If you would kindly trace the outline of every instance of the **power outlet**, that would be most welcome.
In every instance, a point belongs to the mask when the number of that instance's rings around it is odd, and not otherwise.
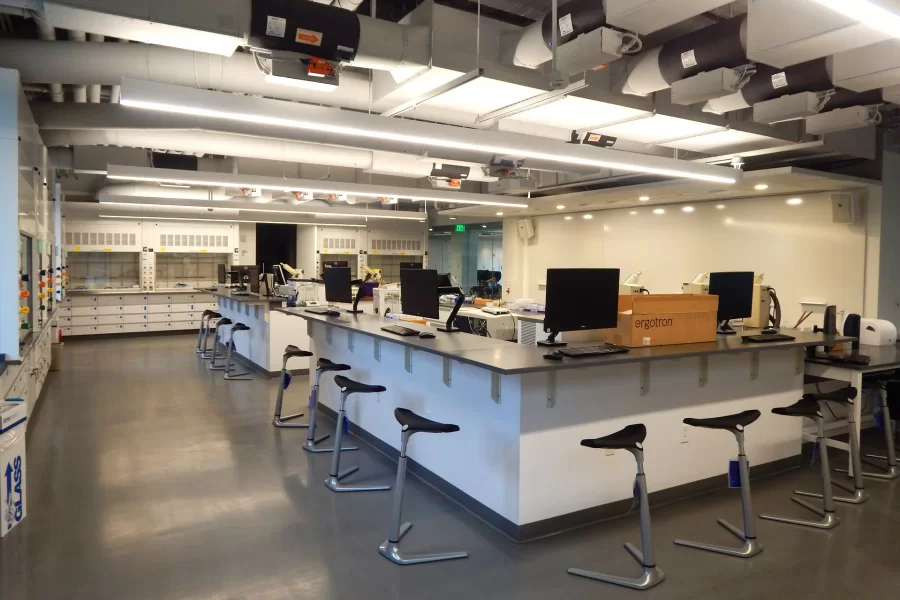
[[[688,436],[688,432],[689,426],[685,424],[684,423],[682,430],[681,440],[680,444],[685,444],[689,442]]]
[[[605,450],[605,455],[608,456],[612,456],[615,454],[615,450],[609,448]]]

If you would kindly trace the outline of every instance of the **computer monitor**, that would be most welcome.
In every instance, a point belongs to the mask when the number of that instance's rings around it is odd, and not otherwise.
[[[491,270],[477,270],[476,276],[479,283],[487,281],[491,279]]]
[[[560,332],[616,328],[618,319],[619,269],[597,269],[584,268],[580,269],[547,269],[544,330],[550,333],[548,340],[539,344],[545,346],[556,346],[565,344],[555,341],[555,336]]]
[[[419,262],[400,262],[400,269],[423,269],[423,264]]]
[[[322,265],[323,273],[329,268],[346,268],[350,266],[348,260],[329,260],[325,261],[322,261]]]
[[[233,271],[237,272],[237,278],[232,277],[232,283],[240,283],[242,287],[247,287],[251,293],[259,293],[259,283],[260,267],[257,265],[236,265],[232,267]]]
[[[492,277],[498,284],[502,278],[502,272],[500,271],[491,271]]]
[[[439,319],[439,296],[438,291],[439,277],[436,270],[430,269],[401,269],[400,273],[401,283],[401,309],[404,314],[419,316],[424,318]]]
[[[709,274],[709,294],[718,296],[718,308],[717,319],[719,323],[718,334],[735,334],[734,330],[729,326],[728,321],[732,319],[745,318],[752,316],[752,305],[754,278],[754,272],[720,272]]]
[[[351,284],[351,271],[349,267],[329,267],[324,270],[323,277],[325,288],[326,301],[331,302],[341,302],[348,303],[353,302]]]
[[[437,274],[437,287],[441,288],[444,287],[451,287],[453,286],[449,272],[446,274]]]
[[[226,264],[220,262],[217,266],[217,281],[220,285],[226,283],[226,268],[227,270]]]

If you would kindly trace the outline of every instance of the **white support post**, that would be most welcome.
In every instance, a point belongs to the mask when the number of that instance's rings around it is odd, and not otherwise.
[[[20,88],[18,71],[0,68],[0,354],[4,354],[7,360],[19,360],[19,286],[18,277],[19,235],[18,183],[19,179],[19,133],[18,112]]]

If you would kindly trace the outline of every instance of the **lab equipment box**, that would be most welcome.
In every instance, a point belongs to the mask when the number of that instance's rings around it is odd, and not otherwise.
[[[0,419],[4,423],[8,423],[7,428],[0,435],[0,532],[0,538],[4,537],[14,529],[26,516],[26,483],[25,479],[26,467],[25,421],[27,410],[24,402],[0,402]]]
[[[604,338],[607,342],[630,347],[655,346],[716,341],[718,296],[681,294],[679,295],[637,295],[619,296],[617,328],[605,330]]]

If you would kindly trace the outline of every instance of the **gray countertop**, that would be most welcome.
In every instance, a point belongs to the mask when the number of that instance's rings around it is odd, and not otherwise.
[[[171,294],[193,294],[199,291],[206,293],[214,293],[207,290],[200,290],[188,287],[189,288],[177,288],[148,291],[129,289],[75,290],[66,290],[66,295],[91,296],[114,295],[148,295]]]
[[[225,298],[251,305],[261,305],[265,306],[280,305],[287,299],[279,297],[261,297],[257,294],[241,295],[234,295],[230,290],[224,289],[218,289],[214,290],[199,288],[195,291],[212,294],[221,298]]]
[[[845,363],[833,361],[825,358],[808,358],[806,362],[809,363],[832,367],[837,367],[856,371],[889,370],[893,368],[900,368],[900,349],[899,345],[879,346],[860,345],[858,353],[869,357],[870,361],[868,365],[864,365]]]
[[[414,323],[387,320],[371,314],[343,314],[339,317],[329,317],[305,312],[302,308],[279,308],[278,311],[328,325],[356,332],[477,366],[501,374],[516,374],[560,370],[723,354],[805,347],[815,345],[832,345],[853,339],[842,336],[829,336],[796,330],[784,330],[787,334],[797,337],[794,341],[759,344],[742,344],[741,335],[719,336],[716,342],[637,348],[632,349],[629,353],[571,359],[567,358],[561,361],[549,360],[543,357],[553,349],[520,345],[490,338],[461,333],[448,334]],[[398,336],[382,331],[381,326],[398,324],[412,328],[433,331],[437,337],[432,339]],[[570,343],[570,347],[594,345],[600,342]],[[746,333],[751,334],[757,331],[748,329]]]

